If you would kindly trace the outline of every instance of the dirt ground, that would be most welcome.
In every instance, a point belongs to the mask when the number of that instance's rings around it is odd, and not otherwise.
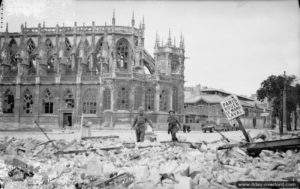
[[[221,139],[221,135],[215,132],[211,133],[204,133],[201,131],[192,131],[189,133],[183,133],[181,130],[178,134],[178,139],[191,142],[198,142],[203,141],[210,142]],[[135,140],[135,130],[120,130],[122,131],[114,130],[91,130],[92,136],[103,136],[114,135],[118,136],[122,141],[131,142]],[[63,139],[68,140],[66,141],[71,141],[75,139],[80,140],[81,134],[81,130],[67,130],[63,132],[62,130],[55,130],[50,132],[46,132],[50,139],[56,140]],[[36,132],[0,132],[0,138],[4,138],[5,136],[18,138],[19,139],[32,138],[42,140],[47,140],[46,136],[41,132],[34,131]],[[244,138],[244,137],[241,131],[231,131],[227,132],[222,132],[226,137],[234,141],[238,141]],[[167,131],[154,131],[157,136],[157,141],[166,141],[171,140],[171,135],[168,134]],[[247,131],[252,136],[256,136],[261,130],[252,129]]]

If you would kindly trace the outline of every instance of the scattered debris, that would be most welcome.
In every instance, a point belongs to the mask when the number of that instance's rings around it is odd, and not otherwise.
[[[75,188],[79,189],[92,188],[128,188],[132,189],[143,188],[147,189],[184,188],[235,188],[238,181],[260,180],[293,181],[299,181],[300,163],[300,154],[298,150],[290,149],[283,152],[261,147],[256,156],[249,156],[249,151],[254,143],[234,143],[230,143],[225,139],[212,142],[201,141],[201,143],[193,143],[185,141],[177,142],[162,141],[158,142],[154,140],[140,143],[121,142],[118,136],[105,136],[103,137],[88,137],[78,141],[74,140],[70,142],[64,140],[40,141],[31,138],[25,139],[5,138],[0,141],[0,188]],[[267,142],[272,145],[280,143],[282,145],[291,144],[296,145],[299,138],[270,141],[274,136],[267,136],[264,143],[256,143],[259,147]]]

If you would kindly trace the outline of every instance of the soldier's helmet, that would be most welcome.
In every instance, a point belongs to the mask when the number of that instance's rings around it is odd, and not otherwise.
[[[139,114],[140,113],[144,113],[145,110],[144,109],[141,105],[138,109]]]

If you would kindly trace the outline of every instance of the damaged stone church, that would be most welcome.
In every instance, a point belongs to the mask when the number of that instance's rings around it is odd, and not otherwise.
[[[89,26],[78,26],[76,21],[72,27],[66,26],[46,27],[44,23],[32,28],[27,27],[26,23],[21,25],[21,32],[8,32],[8,24],[5,32],[1,33],[0,40],[0,123],[1,127],[33,127],[34,120],[44,127],[56,128],[68,126],[72,127],[80,125],[83,120],[91,121],[95,126],[104,127],[114,127],[118,125],[126,125],[130,124],[139,106],[143,106],[151,119],[155,123],[162,123],[166,121],[168,110],[173,108],[178,115],[183,112],[184,100],[184,66],[185,54],[184,40],[181,34],[180,42],[176,47],[176,41],[172,42],[170,34],[166,43],[161,43],[156,34],[153,57],[144,49],[145,27],[144,21],[135,28],[135,20],[132,16],[131,26],[117,26],[115,16],[112,17],[112,25],[96,26],[94,22]]]

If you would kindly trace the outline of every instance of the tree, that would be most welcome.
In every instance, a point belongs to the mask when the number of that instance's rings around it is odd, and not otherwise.
[[[272,115],[273,119],[275,117],[279,118],[280,122],[280,134],[284,133],[283,132],[283,107],[282,109],[283,97],[284,83],[286,83],[286,87],[287,97],[286,101],[287,119],[287,130],[291,130],[291,126],[290,122],[291,122],[290,116],[292,112],[296,111],[296,106],[298,100],[299,103],[299,99],[296,94],[295,96],[294,90],[295,91],[294,87],[290,86],[293,81],[294,81],[296,77],[292,75],[284,77],[285,76],[279,75],[280,76],[271,75],[265,80],[261,83],[261,87],[257,90],[257,96],[258,100],[262,101],[267,98],[267,100],[271,103],[273,110]]]

